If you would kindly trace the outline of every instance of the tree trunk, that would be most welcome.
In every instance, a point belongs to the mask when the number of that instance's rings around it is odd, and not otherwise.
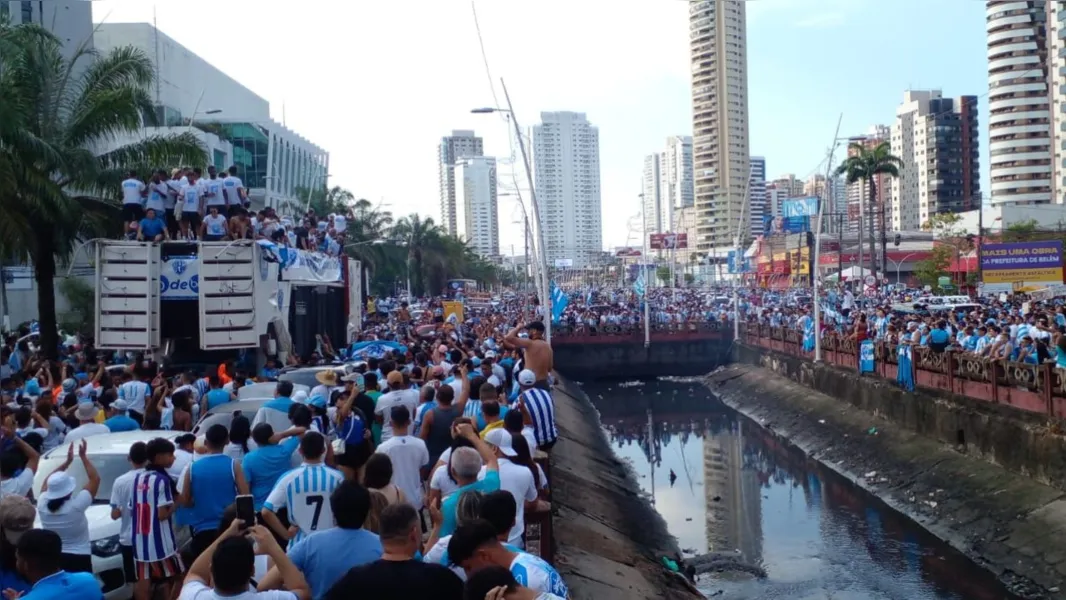
[[[881,249],[881,273],[883,278],[887,279],[887,230],[885,208],[885,203],[881,202],[879,207],[880,223]]]
[[[868,227],[870,260],[871,270],[876,278],[878,271],[878,266],[876,254],[876,244],[874,223],[876,219],[875,206],[876,184],[872,175],[868,179],[869,198],[868,198],[870,209]]]
[[[58,346],[59,342],[57,327],[55,277],[56,272],[55,251],[53,240],[54,232],[44,223],[43,226],[34,228],[39,232],[35,241],[33,258],[38,300],[38,314],[40,351],[43,356],[50,360],[58,360]]]

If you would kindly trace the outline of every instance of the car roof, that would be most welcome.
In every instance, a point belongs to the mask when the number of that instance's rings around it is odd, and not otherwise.
[[[87,451],[88,455],[99,454],[127,454],[131,446],[137,442],[146,442],[158,438],[171,440],[186,432],[160,430],[134,430],[136,431],[119,432],[93,435],[83,438],[87,444]],[[46,457],[65,456],[71,443],[65,442],[43,455]]]
[[[270,382],[259,382],[243,386],[237,391],[238,399],[242,401],[256,399],[269,399],[273,397],[278,384],[278,382],[268,381]],[[303,384],[293,383],[293,393],[300,391],[310,392],[310,388]]]
[[[273,398],[254,398],[225,403],[213,408],[206,413],[207,415],[223,413],[230,413],[236,411],[258,410],[265,403]]]

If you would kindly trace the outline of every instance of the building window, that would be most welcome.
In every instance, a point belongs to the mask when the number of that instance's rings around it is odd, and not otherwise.
[[[21,2],[21,23],[28,23],[32,22],[32,2],[25,0]]]

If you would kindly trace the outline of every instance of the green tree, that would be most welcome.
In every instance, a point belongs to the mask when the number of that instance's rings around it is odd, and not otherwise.
[[[1013,242],[1026,241],[1032,239],[1033,235],[1038,230],[1038,222],[1034,219],[1016,222],[1009,225],[1002,233],[1002,239],[1006,242]]]
[[[442,244],[443,230],[431,217],[423,217],[415,213],[406,217],[402,217],[391,230],[393,240],[406,248],[407,254],[406,258],[411,280],[412,293],[416,295],[424,295],[426,287],[424,283],[425,265],[425,258],[428,254],[441,249]]]
[[[914,276],[924,285],[931,286],[934,290],[938,288],[938,279],[946,274],[955,255],[955,251],[950,245],[935,245],[929,257],[921,261],[916,262],[914,268]]]
[[[308,207],[314,210],[316,215],[322,216],[332,214],[339,214],[346,215],[353,207],[356,201],[353,192],[339,186],[328,187],[323,186],[315,188],[297,187],[293,194],[298,200],[298,205],[286,207],[291,214],[303,215]]]
[[[153,113],[149,91],[155,75],[151,62],[143,52],[131,47],[117,48],[104,55],[84,46],[66,60],[60,41],[30,25],[0,25],[0,119],[0,215],[0,238],[18,259],[32,261],[38,290],[38,309],[43,353],[55,359],[58,345],[55,287],[57,261],[67,260],[80,240],[117,233],[120,183],[131,169],[145,175],[161,165],[205,164],[206,154],[194,133],[148,137],[99,155],[97,149],[110,145],[114,139],[141,131],[142,116]]]
[[[661,266],[656,269],[656,276],[663,285],[668,285],[671,281],[671,269],[667,266]]]
[[[845,176],[847,184],[864,181],[868,188],[869,218],[869,239],[870,263],[874,271],[877,271],[874,231],[875,214],[872,213],[877,192],[877,176],[883,174],[898,178],[902,160],[890,153],[890,146],[888,142],[883,142],[870,149],[865,144],[853,143],[849,145],[849,155],[838,167],[835,172],[837,176]],[[885,260],[887,260],[887,238],[884,202],[880,204],[879,219],[882,248],[882,262],[880,272],[885,273]]]
[[[76,332],[90,332],[95,330],[95,288],[81,279],[74,277],[60,279],[59,290],[66,299],[70,309],[59,317],[58,326],[63,330],[69,333]]]

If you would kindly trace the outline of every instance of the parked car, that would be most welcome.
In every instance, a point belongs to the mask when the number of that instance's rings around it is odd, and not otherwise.
[[[272,396],[268,398],[255,398],[226,403],[215,407],[203,415],[192,431],[198,438],[202,437],[208,428],[216,424],[223,424],[228,431],[234,417],[241,414],[253,422],[258,411]]]
[[[105,600],[125,600],[132,597],[132,586],[126,585],[119,539],[121,520],[112,520],[110,503],[112,485],[117,477],[129,471],[130,467],[127,459],[130,447],[136,442],[146,442],[157,438],[174,439],[182,432],[138,430],[134,431],[87,436],[87,455],[100,475],[101,483],[92,505],[86,511],[91,545],[93,573],[102,586]],[[42,456],[33,483],[33,495],[39,498],[44,481],[66,460],[69,443],[63,443]],[[86,484],[87,478],[81,461],[76,459],[66,471],[74,477],[80,489]],[[185,547],[191,540],[187,527],[175,528],[179,549]],[[40,527],[39,519],[35,526]]]
[[[261,382],[243,386],[239,389],[237,395],[239,401],[262,399],[269,399],[274,397],[278,382]],[[293,383],[293,394],[302,391],[309,394],[311,388],[303,384]]]

